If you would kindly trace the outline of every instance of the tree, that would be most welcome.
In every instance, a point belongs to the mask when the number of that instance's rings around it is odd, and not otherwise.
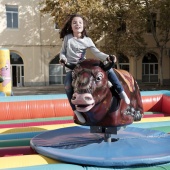
[[[108,53],[112,53],[117,55],[122,54],[129,56],[135,57],[136,60],[140,55],[141,55],[145,53],[146,48],[146,44],[143,37],[144,29],[141,28],[143,28],[140,20],[142,19],[140,15],[140,11],[142,8],[140,3],[139,2],[124,0],[121,1],[117,0],[112,1],[108,0],[105,0],[103,5],[105,6],[105,11],[101,18],[100,16],[99,25],[100,29],[104,30],[105,40],[106,40],[104,46],[102,46],[102,50]],[[118,60],[117,66],[119,66],[119,62]],[[94,35],[95,33],[95,29],[93,33]]]
[[[143,25],[148,26],[151,35],[155,43],[156,48],[159,50],[159,56],[158,60],[159,68],[160,84],[162,87],[163,83],[163,73],[162,68],[163,54],[164,50],[166,50],[167,43],[170,41],[170,24],[169,20],[170,12],[170,1],[168,0],[144,0],[140,2],[143,7],[143,11],[141,12],[141,16],[143,19]],[[141,0],[137,0],[139,1]]]
[[[67,18],[72,14],[78,13],[85,17],[91,25],[96,19],[95,16],[100,12],[98,11],[102,11],[103,7],[100,1],[92,0],[42,0],[40,4],[40,11],[43,13],[49,13],[54,18],[54,22],[58,22],[57,23],[60,29],[63,25]]]
[[[90,26],[89,27],[89,33],[91,38],[95,41],[99,40],[103,36],[107,42],[103,46],[102,50],[108,53],[113,54],[125,53],[127,56],[129,51],[135,50],[139,48],[139,44],[143,47],[145,45],[142,36],[141,32],[136,30],[138,23],[137,25],[138,20],[133,16],[137,16],[137,14],[134,14],[135,10],[131,10],[135,4],[130,1],[126,0],[107,0],[103,1],[89,0],[44,0],[41,4],[41,13],[49,13],[53,16],[55,21],[58,25],[60,29],[64,22],[69,15],[75,13],[79,13],[86,17]],[[126,29],[126,24],[128,25],[128,29]]]
[[[58,25],[60,29],[68,16],[69,15],[75,13],[80,13],[87,18],[89,25],[89,33],[91,38],[95,41],[104,38],[106,43],[102,46],[102,50],[110,54],[114,54],[119,55],[121,52],[125,55],[133,55],[137,59],[138,56],[146,52],[146,43],[143,35],[146,33],[146,28],[150,29],[153,39],[155,42],[155,46],[160,52],[159,61],[158,59],[159,65],[160,85],[163,85],[163,80],[162,63],[163,53],[170,39],[170,33],[169,35],[170,25],[169,19],[170,13],[170,0],[106,0],[102,1],[90,0],[43,0],[41,4],[41,13],[50,13],[54,20]],[[154,13],[157,13],[157,18],[161,18],[156,22]]]

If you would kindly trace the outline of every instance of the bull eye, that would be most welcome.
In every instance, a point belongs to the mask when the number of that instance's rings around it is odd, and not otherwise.
[[[101,81],[104,76],[102,73],[98,73],[96,77],[96,81]]]

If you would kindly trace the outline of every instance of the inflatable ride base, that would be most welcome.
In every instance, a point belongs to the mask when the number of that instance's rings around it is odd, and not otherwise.
[[[116,135],[111,135],[111,139],[118,139],[113,142],[105,142],[104,138],[104,134],[100,133],[90,133],[89,127],[78,126],[74,126],[76,127],[71,127],[48,131],[38,135],[31,140],[31,147],[41,154],[46,156],[57,160],[75,164],[96,166],[107,167],[124,167],[144,165],[162,164],[170,162],[170,135],[163,132],[158,131],[154,130],[132,127],[128,127],[123,130],[119,130]]]

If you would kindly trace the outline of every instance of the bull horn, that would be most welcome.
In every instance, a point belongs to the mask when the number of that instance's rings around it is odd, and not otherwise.
[[[66,67],[72,70],[76,67],[76,64],[66,63],[65,66]]]
[[[59,62],[63,64],[64,64],[64,66],[72,70],[75,68],[76,64],[66,63],[65,60],[61,59]]]

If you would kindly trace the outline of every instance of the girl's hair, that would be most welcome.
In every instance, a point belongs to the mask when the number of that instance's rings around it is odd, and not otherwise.
[[[86,28],[87,24],[86,26],[87,23],[85,19],[85,17],[84,19],[81,15],[77,14],[72,14],[74,15],[69,15],[69,17],[63,27],[60,32],[60,38],[62,39],[67,35],[72,33],[73,35],[72,26],[71,28],[72,21],[74,17],[79,17],[83,19],[83,26],[84,28],[83,29],[81,38],[84,38],[82,37],[87,36]]]

